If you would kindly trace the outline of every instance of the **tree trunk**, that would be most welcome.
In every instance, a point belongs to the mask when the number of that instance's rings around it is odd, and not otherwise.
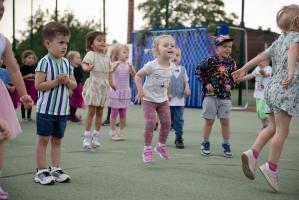
[[[134,0],[128,0],[128,22],[127,37],[127,43],[131,43],[131,34],[133,30],[134,26]]]

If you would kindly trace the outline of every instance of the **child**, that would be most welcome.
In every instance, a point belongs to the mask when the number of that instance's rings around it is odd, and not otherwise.
[[[183,132],[184,118],[183,118],[185,102],[185,96],[189,96],[191,94],[188,82],[188,78],[187,73],[185,67],[179,65],[181,58],[181,51],[178,47],[177,49],[176,47],[175,54],[170,61],[177,65],[176,66],[174,74],[171,78],[171,87],[170,91],[171,95],[171,101],[169,102],[171,115],[171,126],[174,129],[176,136],[175,142],[176,148],[180,149],[184,149],[183,136],[182,138]]]
[[[77,116],[76,113],[77,108],[84,108],[84,104],[82,94],[83,88],[82,81],[83,75],[83,71],[81,67],[80,68],[81,61],[81,57],[79,52],[77,51],[69,51],[67,55],[67,58],[70,62],[74,69],[74,74],[77,84],[77,86],[71,93],[69,101],[70,103],[70,113],[69,120],[73,122],[79,122],[81,121],[81,117]]]
[[[265,105],[264,94],[265,88],[267,85],[269,81],[270,77],[272,73],[272,69],[269,65],[269,60],[261,61],[251,74],[249,74],[243,77],[242,80],[250,80],[254,78],[255,78],[255,85],[254,98],[256,98],[256,110],[258,118],[261,120],[262,125],[262,129],[267,127],[269,123],[268,116],[265,112]]]
[[[292,4],[281,8],[277,14],[276,21],[278,26],[283,32],[277,40],[267,49],[262,53],[248,62],[240,69],[233,74],[235,80],[240,81],[247,71],[262,61],[270,59],[272,60],[273,73],[265,90],[266,110],[269,114],[269,125],[259,133],[254,143],[251,148],[242,154],[242,164],[244,174],[250,179],[255,179],[255,174],[256,164],[259,154],[265,145],[271,140],[268,156],[268,161],[259,167],[259,168],[269,185],[275,192],[279,191],[278,180],[278,163],[284,144],[289,132],[289,128],[292,117],[299,116],[299,64],[298,60],[299,54],[299,5]]]
[[[161,127],[160,130],[159,141],[155,147],[155,151],[164,159],[169,159],[169,154],[166,142],[170,129],[170,125],[171,121],[169,104],[167,95],[171,77],[174,73],[175,65],[168,61],[174,56],[175,50],[175,41],[173,37],[169,35],[160,35],[154,39],[152,47],[156,59],[145,64],[143,68],[138,71],[135,77],[135,81],[138,92],[136,98],[137,103],[140,103],[143,99],[143,109],[145,122],[144,131],[144,137],[143,162],[152,162],[152,141],[153,133],[156,123],[156,116],[158,113]],[[142,88],[142,78],[146,76],[145,81]]]
[[[11,139],[21,132],[21,128],[9,95],[7,89],[1,79],[0,82],[0,96],[1,94],[0,103],[0,178],[2,170],[3,162],[3,157],[4,143],[7,139]],[[11,45],[8,39],[1,34],[0,35],[0,57],[4,56],[3,57],[4,64],[7,66],[7,70],[12,80],[18,91],[21,96],[20,100],[25,106],[25,108],[29,108],[32,106],[33,102],[30,96],[27,94],[25,86],[23,81],[22,76],[19,70],[19,67],[12,51]],[[8,193],[3,190],[0,185],[0,199],[8,199]],[[0,0],[0,21],[4,13],[4,0]]]
[[[34,85],[35,74],[35,70],[37,61],[37,56],[34,51],[30,50],[25,50],[22,54],[22,62],[23,64],[20,69],[25,83],[25,85],[29,95],[31,96],[34,102],[35,104],[37,100],[37,92]],[[31,117],[31,113],[32,109],[27,109],[27,117],[26,119],[25,113],[26,111],[23,105],[21,107],[22,122],[29,121],[33,121]]]
[[[73,68],[67,59],[63,57],[67,50],[67,45],[70,39],[71,34],[69,29],[65,26],[57,22],[48,22],[43,28],[43,36],[44,44],[49,53],[40,60],[36,69],[35,82],[35,86],[38,91],[38,99],[36,107],[36,117],[37,135],[36,152],[37,172],[34,179],[36,183],[39,183],[43,185],[53,184],[56,182],[68,182],[71,178],[63,172],[60,166],[61,148],[61,141],[64,136],[69,108],[69,89],[73,89],[77,86],[73,73]],[[46,151],[49,141],[51,144],[51,167],[47,168],[46,165]]]
[[[109,82],[109,78],[112,78],[110,73],[113,69],[111,64],[110,66],[110,60],[109,56],[105,54],[106,44],[106,36],[103,32],[95,31],[87,34],[86,39],[87,50],[89,50],[85,56],[82,63],[83,70],[90,72],[90,77],[86,81],[83,88],[83,98],[86,105],[88,106],[85,127],[85,131],[83,135],[83,145],[84,149],[89,150],[93,148],[98,148],[100,145],[100,131],[102,119],[103,109],[108,99],[108,92],[110,87]],[[91,126],[94,115],[95,115],[95,129],[91,135]]]
[[[236,70],[236,65],[234,60],[230,56],[232,50],[233,40],[230,36],[226,35],[221,35],[215,39],[215,55],[210,57],[199,64],[196,69],[195,73],[198,78],[202,83],[202,90],[204,98],[203,105],[203,111],[202,115],[205,120],[203,130],[203,141],[201,145],[201,154],[205,156],[210,155],[210,143],[209,139],[211,132],[212,127],[216,116],[220,119],[223,141],[222,145],[223,149],[223,155],[228,158],[232,158],[232,153],[230,147],[229,138],[230,140],[230,135],[229,116],[231,108],[231,90],[234,83],[232,78],[231,73]]]
[[[111,62],[119,61],[120,62],[116,68],[114,68],[113,74],[113,78],[110,83],[111,87],[109,95],[109,101],[108,105],[111,107],[110,122],[110,126],[111,130],[110,133],[112,140],[125,140],[124,128],[125,128],[127,108],[131,101],[131,91],[129,83],[130,75],[135,76],[136,72],[133,66],[127,62],[129,55],[129,49],[126,45],[122,44],[116,44],[113,48],[111,52]],[[120,120],[120,131],[121,132],[117,133],[116,128],[116,120],[118,113]]]

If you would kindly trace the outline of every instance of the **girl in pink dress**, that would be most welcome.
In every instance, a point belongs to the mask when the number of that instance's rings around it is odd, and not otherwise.
[[[111,52],[111,61],[120,63],[113,69],[112,74],[113,79],[109,80],[110,82],[111,90],[110,88],[109,101],[108,106],[111,107],[110,122],[110,129],[111,127],[110,134],[112,140],[125,140],[124,130],[126,122],[126,116],[127,108],[131,101],[131,91],[129,83],[130,74],[135,77],[136,71],[132,65],[128,63],[129,51],[128,46],[121,44],[116,44],[113,48]],[[115,122],[116,124],[116,119],[119,114],[120,121],[120,132],[116,131]]]
[[[5,140],[14,138],[18,134],[21,132],[20,124],[19,124],[10,96],[6,87],[4,83],[0,79],[0,96],[1,94],[0,103],[0,177],[1,177],[3,158],[3,144]],[[19,70],[19,67],[12,51],[11,45],[6,37],[4,37],[0,32],[0,57],[3,56],[4,63],[7,67],[7,70],[13,82],[16,86],[18,91],[21,96],[20,101],[24,104],[25,108],[29,108],[32,106],[33,102],[31,98],[27,93],[25,87],[21,74]],[[8,193],[6,192],[0,187],[0,199],[8,199]],[[2,17],[4,12],[4,5],[3,7],[4,0],[0,0],[0,21]]]

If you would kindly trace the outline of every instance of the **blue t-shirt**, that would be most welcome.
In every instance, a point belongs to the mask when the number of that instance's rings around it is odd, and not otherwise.
[[[0,78],[3,82],[5,85],[6,85],[11,82],[11,80],[8,74],[6,69],[2,68],[0,68]]]

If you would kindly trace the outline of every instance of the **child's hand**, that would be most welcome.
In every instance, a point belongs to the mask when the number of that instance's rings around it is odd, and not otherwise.
[[[69,89],[69,96],[72,96],[74,92],[73,91],[72,89]]]
[[[6,121],[5,121],[2,119],[0,119],[0,132],[2,133],[3,139],[9,138],[8,137],[10,134],[10,132],[7,125]]]
[[[226,92],[230,92],[231,90],[231,86],[229,85],[225,85],[225,90]]]
[[[246,73],[244,69],[240,68],[242,69],[239,69],[233,72],[232,75],[233,78],[235,82],[237,82],[239,85],[240,81],[242,81],[242,77],[245,76]]]
[[[293,75],[294,74],[288,73],[286,77],[282,80],[282,84],[283,88],[286,88],[292,83]]]
[[[190,88],[189,87],[185,87],[184,92],[185,96],[190,96],[191,94]]]
[[[67,84],[69,81],[68,75],[64,73],[62,73],[57,76],[57,77],[59,84]]]
[[[20,102],[23,104],[25,109],[27,109],[31,108],[34,103],[30,95],[25,95],[20,98]]]
[[[121,62],[120,61],[116,61],[111,63],[112,71],[115,71],[118,66]]]
[[[117,86],[113,84],[111,84],[110,86],[115,92],[117,90]]]
[[[10,93],[14,91],[16,87],[13,85],[7,84],[7,88]]]
[[[94,67],[95,66],[89,63],[84,63],[83,65],[83,69],[86,71],[90,72]]]
[[[208,92],[213,93],[214,93],[214,89],[212,85],[210,83],[206,85],[206,88]]]
[[[266,74],[265,70],[261,69],[260,68],[259,72],[264,78],[266,75]]]
[[[142,91],[138,91],[137,96],[135,98],[135,102],[138,102],[136,103],[141,104],[142,99],[144,95],[143,89]]]
[[[173,97],[171,94],[168,94],[168,101],[171,101]]]

